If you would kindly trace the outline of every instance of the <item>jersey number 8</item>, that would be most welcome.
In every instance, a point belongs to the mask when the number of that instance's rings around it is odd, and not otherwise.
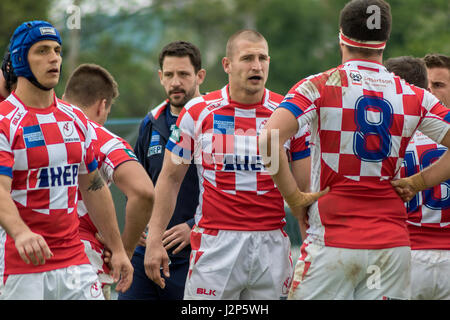
[[[363,161],[374,162],[380,162],[389,156],[391,151],[391,135],[389,130],[392,125],[393,115],[393,109],[390,103],[386,100],[380,97],[363,95],[356,100],[355,109],[355,121],[357,128],[354,134],[354,139],[353,150],[355,155]]]

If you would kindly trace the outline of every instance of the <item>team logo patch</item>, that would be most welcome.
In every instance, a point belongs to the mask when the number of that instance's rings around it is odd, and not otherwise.
[[[76,142],[80,141],[80,139],[76,130],[73,122],[69,121],[65,121],[67,122],[57,122],[65,142]]]
[[[132,158],[136,160],[138,160],[136,156],[132,150],[128,149],[124,149],[125,153]]]
[[[102,293],[102,291],[100,283],[97,281],[91,285],[90,292],[92,297],[94,298],[98,298]]]
[[[215,114],[213,120],[213,125],[214,133],[223,134],[234,134],[234,130],[235,126],[234,117],[232,116],[221,115]]]
[[[174,140],[175,142],[179,142],[180,140],[181,135],[181,131],[180,128],[178,128],[175,124],[175,126],[171,133],[170,139]]]
[[[23,135],[26,147],[29,148],[37,147],[46,145],[45,144],[45,140],[43,134],[39,125],[33,125],[35,126],[23,127]]]

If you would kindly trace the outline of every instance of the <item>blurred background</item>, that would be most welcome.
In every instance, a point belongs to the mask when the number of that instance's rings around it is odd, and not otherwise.
[[[158,54],[164,45],[175,40],[186,40],[194,43],[200,48],[207,75],[200,91],[205,92],[218,89],[228,82],[221,65],[228,37],[237,30],[244,28],[256,29],[268,39],[271,61],[267,88],[284,95],[298,81],[307,76],[324,71],[340,64],[340,57],[338,49],[338,15],[347,0],[125,0],[98,1],[78,0],[1,0],[0,5],[0,47],[5,49],[13,32],[20,23],[30,20],[48,20],[59,30],[63,39],[63,59],[62,78],[56,89],[57,96],[61,97],[68,75],[81,63],[97,63],[109,70],[119,84],[120,95],[113,107],[106,126],[112,131],[125,138],[134,146],[139,122],[151,108],[159,104],[165,97],[158,76]],[[390,0],[393,18],[392,33],[383,59],[404,55],[419,57],[432,52],[450,55],[450,0]],[[112,190],[119,215],[119,224],[123,224],[124,198],[113,186]],[[299,243],[296,224],[288,223],[287,228],[294,241]]]

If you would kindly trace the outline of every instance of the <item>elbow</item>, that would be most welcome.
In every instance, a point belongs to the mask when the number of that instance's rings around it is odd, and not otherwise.
[[[153,185],[148,185],[144,186],[140,186],[134,189],[127,195],[128,201],[134,201],[139,202],[146,207],[152,207],[154,203],[155,199],[155,191],[153,187]]]

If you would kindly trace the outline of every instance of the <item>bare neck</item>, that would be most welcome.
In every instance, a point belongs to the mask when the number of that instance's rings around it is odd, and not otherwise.
[[[342,53],[342,63],[344,63],[350,60],[368,60],[376,62],[382,64],[383,62],[383,55],[381,54],[375,54],[368,56],[355,53],[348,52],[347,50],[343,50]]]
[[[255,104],[261,102],[262,99],[265,91],[263,87],[263,89],[254,93],[250,93],[243,88],[238,88],[240,87],[235,88],[230,80],[228,88],[230,97],[232,101],[242,104],[248,104],[246,105]]]
[[[48,90],[49,91],[39,89],[29,81],[23,77],[19,77],[17,84],[17,89],[16,87],[15,93],[20,100],[27,106],[35,108],[39,108],[43,109],[49,107],[53,103],[54,95],[54,89]]]

